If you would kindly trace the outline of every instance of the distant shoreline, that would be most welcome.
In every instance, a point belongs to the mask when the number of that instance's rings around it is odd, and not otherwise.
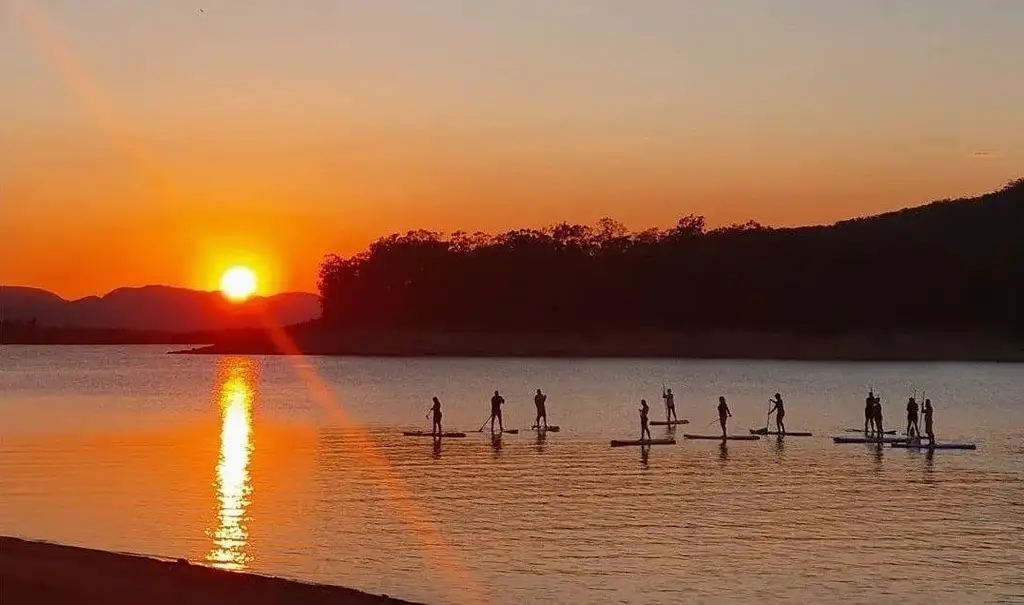
[[[444,357],[615,358],[743,359],[809,361],[922,361],[1024,362],[1024,343],[970,334],[804,336],[783,334],[717,333],[689,334],[651,333],[577,334],[520,334],[360,332],[332,333],[307,332],[292,335],[294,350],[286,353],[265,338],[239,339],[173,352],[177,354],[238,355],[276,355],[299,354],[323,356],[404,357]]]
[[[357,605],[410,604],[411,602],[335,586],[308,583],[261,575],[223,571],[201,565],[161,560],[153,558],[0,536],[0,569],[3,575],[0,584],[0,603],[7,605],[63,605],[71,603],[130,603],[141,601],[155,605],[176,605],[183,602],[192,605],[222,605],[226,603],[243,603],[257,605],[288,602],[309,605],[344,604]]]

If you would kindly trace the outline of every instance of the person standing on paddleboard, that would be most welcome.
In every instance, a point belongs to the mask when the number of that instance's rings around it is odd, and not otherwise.
[[[923,410],[925,429],[926,434],[929,441],[929,445],[934,445],[935,439],[933,429],[933,408],[930,399],[926,398],[924,403]]]
[[[436,396],[432,398],[433,405],[431,409],[433,425],[432,426],[432,434],[437,435],[442,435],[442,418],[441,403]]]
[[[641,399],[641,408],[639,409],[640,415],[640,422],[641,430],[640,441],[644,441],[644,435],[646,435],[648,440],[652,439],[649,427],[649,407],[645,399]]]
[[[907,420],[906,435],[909,437],[920,438],[920,430],[918,422],[918,405],[914,397],[909,397],[907,405]]]
[[[502,406],[505,402],[504,398],[499,393],[496,389],[491,399],[491,415],[490,417],[491,433],[494,434],[494,422],[496,418],[499,425],[499,432],[504,432],[502,417]]]
[[[719,420],[722,430],[722,435],[723,439],[727,437],[727,418],[731,418],[731,412],[727,404],[724,396],[720,396],[718,407]]]
[[[785,433],[784,419],[785,413],[784,405],[780,393],[776,392],[774,399],[770,399],[772,406],[768,413],[769,418],[773,412],[776,414],[776,419],[777,431],[780,435],[784,435]]]
[[[869,393],[865,400],[865,405],[864,416],[865,414],[864,430],[865,436],[875,431],[874,419],[875,417],[874,411],[875,401],[875,397],[872,390],[869,390]]]
[[[674,395],[670,387],[669,389],[663,391],[663,397],[666,408],[666,422],[678,421],[674,400]]]
[[[541,389],[538,388],[535,395],[534,400],[536,408],[536,413],[535,428],[541,428],[541,421],[543,418],[543,428],[546,429],[548,428],[546,417],[546,395],[542,393]]]
[[[884,435],[883,418],[881,401],[880,397],[874,397],[873,412],[873,417],[876,433],[878,438],[882,438]]]

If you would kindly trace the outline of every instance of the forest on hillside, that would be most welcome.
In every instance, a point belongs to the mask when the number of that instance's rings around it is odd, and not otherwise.
[[[752,223],[708,229],[702,216],[684,216],[671,228],[631,232],[610,218],[593,225],[561,224],[541,229],[519,229],[497,234],[414,231],[380,238],[362,253],[349,257],[329,255],[320,266],[319,285],[324,322],[338,328],[472,332],[586,332],[624,330],[699,331],[718,330],[804,333],[877,332],[978,332],[1024,336],[1024,178],[978,198],[940,201],[910,209],[823,226],[775,229]]]

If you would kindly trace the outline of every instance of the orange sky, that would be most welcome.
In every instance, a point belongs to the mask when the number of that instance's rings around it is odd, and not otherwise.
[[[1024,83],[1007,75],[1024,46],[1014,34],[1024,22],[1024,5],[933,0],[926,11],[899,12],[884,2],[804,4],[780,0],[772,11],[730,9],[657,0],[633,8],[566,0],[564,4],[481,0],[478,13],[453,0],[440,0],[427,12],[411,1],[381,6],[320,0],[293,5],[212,2],[202,17],[176,3],[96,0],[87,6],[40,0],[7,0],[0,8],[0,71],[11,92],[1,97],[0,160],[0,284],[34,285],[74,298],[122,286],[161,283],[213,289],[227,266],[248,263],[260,274],[260,292],[315,288],[318,261],[328,252],[353,253],[378,236],[411,228],[493,230],[614,216],[634,228],[671,225],[681,214],[704,214],[712,225],[752,219],[775,226],[823,222],[994,189],[1022,174]]]

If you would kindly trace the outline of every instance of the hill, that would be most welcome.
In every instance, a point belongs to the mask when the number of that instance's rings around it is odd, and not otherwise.
[[[684,216],[673,229],[632,233],[608,218],[595,226],[562,224],[540,230],[522,229],[492,236],[411,232],[378,240],[364,253],[348,258],[329,256],[321,267],[319,284],[326,322],[335,327],[475,331],[538,331],[553,332],[627,330],[690,331],[714,330],[831,333],[863,330],[1002,333],[1021,329],[1024,280],[1024,183],[1024,179],[980,198],[942,201],[911,209],[823,226],[777,229],[751,223],[706,231],[703,217]]]
[[[230,303],[219,293],[164,286],[148,286],[136,288],[119,288],[101,297],[94,296],[68,301],[46,290],[13,286],[0,286],[0,319],[8,324],[31,323],[39,328],[48,328],[181,333],[245,329],[260,327],[265,319],[277,327],[309,321],[320,316],[319,296],[309,293],[286,293],[265,297],[255,297],[241,304]]]
[[[631,233],[614,220],[604,219],[594,226],[562,224],[542,229],[519,229],[495,235],[417,231],[381,238],[355,257],[327,256],[320,268],[319,287],[324,311],[321,320],[290,331],[299,351],[322,354],[463,355],[762,357],[813,359],[1024,359],[1024,178],[978,198],[939,201],[914,208],[820,226],[775,229],[752,223],[708,230],[702,217],[686,215],[672,228]],[[263,336],[236,334],[201,352],[276,352],[275,347]]]

